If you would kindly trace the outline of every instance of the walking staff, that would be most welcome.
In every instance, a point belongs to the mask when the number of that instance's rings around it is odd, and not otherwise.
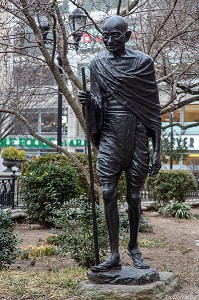
[[[95,258],[95,262],[97,266],[99,263],[99,250],[98,243],[97,230],[96,211],[95,206],[96,200],[94,188],[94,180],[92,162],[92,155],[91,150],[90,133],[89,123],[88,110],[88,105],[86,105],[85,108],[85,118],[86,134],[87,138],[88,158],[89,165],[90,183],[90,190],[92,205],[92,210],[93,228],[94,242]],[[83,91],[86,91],[86,83],[85,68],[81,68],[82,75]]]

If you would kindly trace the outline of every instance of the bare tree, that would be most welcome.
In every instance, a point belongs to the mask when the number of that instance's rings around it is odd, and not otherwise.
[[[86,1],[70,0],[72,4],[81,9],[87,16],[87,26],[84,34],[94,46],[93,48],[80,47],[76,59],[74,47],[72,35],[69,31],[68,22],[68,15],[61,10],[56,0],[41,1],[37,0],[3,0],[0,4],[0,22],[1,28],[0,59],[4,69],[1,80],[1,95],[0,102],[2,114],[0,122],[5,123],[7,115],[3,114],[3,108],[12,109],[20,113],[24,108],[29,109],[38,105],[38,100],[49,106],[49,101],[53,102],[56,91],[54,81],[62,92],[65,99],[72,109],[84,129],[84,119],[77,96],[78,89],[83,89],[77,74],[77,62],[89,61],[89,56],[102,48],[102,44],[100,34],[103,21],[108,16],[114,13],[122,15],[127,19],[132,31],[132,37],[129,43],[129,47],[139,49],[151,55],[155,62],[157,71],[157,79],[161,92],[164,96],[165,100],[162,105],[162,114],[173,111],[185,105],[199,100],[197,59],[198,55],[198,19],[199,15],[197,1],[176,0],[172,1],[166,0],[158,1],[150,0],[142,1],[138,0],[128,1],[93,1],[88,11],[86,7]],[[41,31],[38,21],[38,14],[46,16],[48,20],[50,32],[45,42],[46,32]],[[63,77],[60,73],[60,67],[56,60],[57,54],[61,58]],[[8,124],[5,134],[9,133],[10,125]],[[194,125],[198,125],[197,121]]]
[[[67,15],[62,13],[56,1],[5,0],[1,2],[0,7],[6,19],[2,19],[1,56],[7,69],[11,63],[14,67],[13,71],[9,69],[10,88],[8,92],[3,94],[9,96],[9,101],[2,99],[2,105],[10,105],[18,111],[23,107],[29,107],[28,103],[34,103],[30,94],[30,86],[32,95],[40,94],[46,84],[38,70],[47,66],[50,75],[46,80],[50,82],[50,78],[54,79],[66,100],[72,108],[82,127],[84,127],[84,121],[80,105],[76,96],[77,89],[82,89],[81,83],[77,77],[76,68],[71,59],[70,45],[72,36],[69,31]],[[94,1],[89,13],[82,5],[84,1],[69,0],[75,5],[83,10],[88,18],[88,28],[93,27],[100,34],[102,21],[107,16],[113,13],[113,7],[115,12],[127,18],[133,33],[129,47],[136,47],[152,56],[157,66],[157,79],[160,84],[160,91],[163,88],[168,100],[162,105],[162,113],[171,112],[189,103],[199,100],[198,89],[198,28],[199,12],[196,0],[189,1],[181,0],[169,1],[165,0],[159,1],[148,0],[144,1],[117,1],[117,8],[113,5],[116,1]],[[38,14],[44,15],[48,18],[51,34],[51,41],[45,43],[37,19]],[[64,76],[60,76],[59,67],[56,62],[56,52],[62,58]],[[93,11],[100,11],[99,16],[94,18]],[[83,48],[78,57],[86,55]],[[3,86],[4,92],[9,87]],[[12,89],[12,98],[10,96]]]

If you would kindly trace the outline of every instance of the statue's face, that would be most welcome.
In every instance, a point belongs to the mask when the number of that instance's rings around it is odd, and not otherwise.
[[[106,22],[103,28],[102,37],[103,37],[103,41],[108,51],[109,51],[117,55],[119,55],[123,53],[125,49],[125,44],[127,39],[126,36],[126,31],[124,27],[125,26],[122,26],[121,22],[119,22],[115,19],[111,19]]]

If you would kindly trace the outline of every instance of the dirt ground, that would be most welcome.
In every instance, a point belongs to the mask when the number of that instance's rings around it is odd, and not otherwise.
[[[139,236],[140,241],[151,241],[151,244],[142,245],[141,249],[145,257],[153,268],[155,268],[159,271],[170,271],[175,273],[179,278],[180,285],[179,290],[172,295],[164,297],[164,300],[199,300],[199,219],[191,220],[185,220],[169,218],[164,218],[160,216],[155,212],[147,211],[143,213],[148,219],[153,228],[153,232],[149,233],[140,233]],[[33,267],[31,261],[20,261],[10,267],[13,269],[17,269],[26,270],[30,268],[37,270],[49,270],[49,268],[55,270],[56,268],[65,267],[76,263],[70,258],[49,257],[44,259],[38,260]],[[23,239],[22,246],[35,245],[50,234],[48,229],[31,229],[29,224],[18,224],[15,230],[19,237]],[[126,252],[125,249],[121,249],[122,261],[124,265],[130,265],[131,261]],[[199,214],[199,208],[194,208],[193,211],[195,214]]]

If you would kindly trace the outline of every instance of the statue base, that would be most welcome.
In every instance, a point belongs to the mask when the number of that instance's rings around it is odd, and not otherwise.
[[[88,278],[90,282],[100,284],[113,284],[132,285],[140,285],[153,282],[160,280],[160,277],[158,272],[154,269],[148,268],[150,269],[139,269],[132,267],[125,266],[120,270],[114,270],[106,272],[93,272],[91,271],[87,273]]]
[[[165,295],[173,293],[178,287],[178,279],[173,273],[169,272],[159,272],[159,280],[150,283],[140,284],[135,285],[131,283],[121,284],[109,284],[111,283],[102,284],[91,282],[82,282],[80,285],[80,289],[81,295],[83,299],[102,300],[139,300],[148,299],[146,300],[162,299]],[[139,270],[141,273],[147,270],[145,270]],[[116,278],[119,275],[116,275],[116,271],[114,271]],[[99,278],[99,274],[102,274],[102,272],[97,274]],[[133,269],[132,273],[134,272],[134,268],[130,268]],[[120,272],[124,272],[121,269]],[[95,273],[95,278],[97,273]],[[133,280],[130,281],[133,282]]]

